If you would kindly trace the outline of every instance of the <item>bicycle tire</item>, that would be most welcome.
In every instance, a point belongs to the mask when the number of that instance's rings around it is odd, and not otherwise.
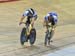
[[[20,39],[21,46],[22,44],[23,46],[26,38],[25,34],[26,32],[26,28],[24,27],[21,32]]]
[[[49,30],[48,32],[47,30],[45,37],[45,43],[43,44],[47,45],[48,39]]]
[[[30,39],[29,37],[30,41],[30,44],[33,45],[35,43],[36,39],[36,30],[35,29],[31,29],[30,34]]]

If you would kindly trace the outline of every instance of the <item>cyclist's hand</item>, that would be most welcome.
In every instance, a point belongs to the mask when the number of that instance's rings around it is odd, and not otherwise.
[[[53,32],[55,29],[56,28],[52,28]]]
[[[23,23],[21,22],[18,24],[21,25]]]
[[[45,27],[44,23],[43,26],[44,27]]]

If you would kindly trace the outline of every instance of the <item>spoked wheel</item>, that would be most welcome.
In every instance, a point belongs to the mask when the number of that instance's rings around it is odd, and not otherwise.
[[[20,39],[21,45],[24,45],[24,41],[25,42],[27,37],[25,36],[26,30],[26,28],[23,28],[21,32]]]
[[[30,39],[29,37],[30,41],[30,44],[33,45],[35,43],[36,39],[36,30],[34,29],[32,29],[30,33]]]

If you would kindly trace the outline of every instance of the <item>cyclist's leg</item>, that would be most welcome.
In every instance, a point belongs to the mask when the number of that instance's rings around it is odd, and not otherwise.
[[[31,34],[29,32],[30,20],[31,17],[29,16],[28,15],[26,23],[27,29],[27,35]]]
[[[29,31],[30,33],[31,29],[35,28],[34,27],[34,20],[35,22],[34,18],[32,19],[30,19]]]
[[[48,39],[48,43],[50,46],[50,42],[54,42],[51,40],[54,34],[54,31],[52,27],[51,26],[51,31],[49,33],[50,35]]]
[[[52,43],[52,40],[51,40],[54,34],[54,32],[50,32],[50,37],[48,39],[48,44],[49,46],[51,41]]]
[[[54,19],[52,19],[51,26],[52,26],[51,29],[49,41],[50,42],[54,34],[53,26],[55,25]]]

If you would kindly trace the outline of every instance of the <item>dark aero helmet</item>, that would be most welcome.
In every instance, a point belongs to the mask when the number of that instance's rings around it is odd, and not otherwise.
[[[34,14],[34,10],[31,8],[29,8],[28,11],[33,15]]]

